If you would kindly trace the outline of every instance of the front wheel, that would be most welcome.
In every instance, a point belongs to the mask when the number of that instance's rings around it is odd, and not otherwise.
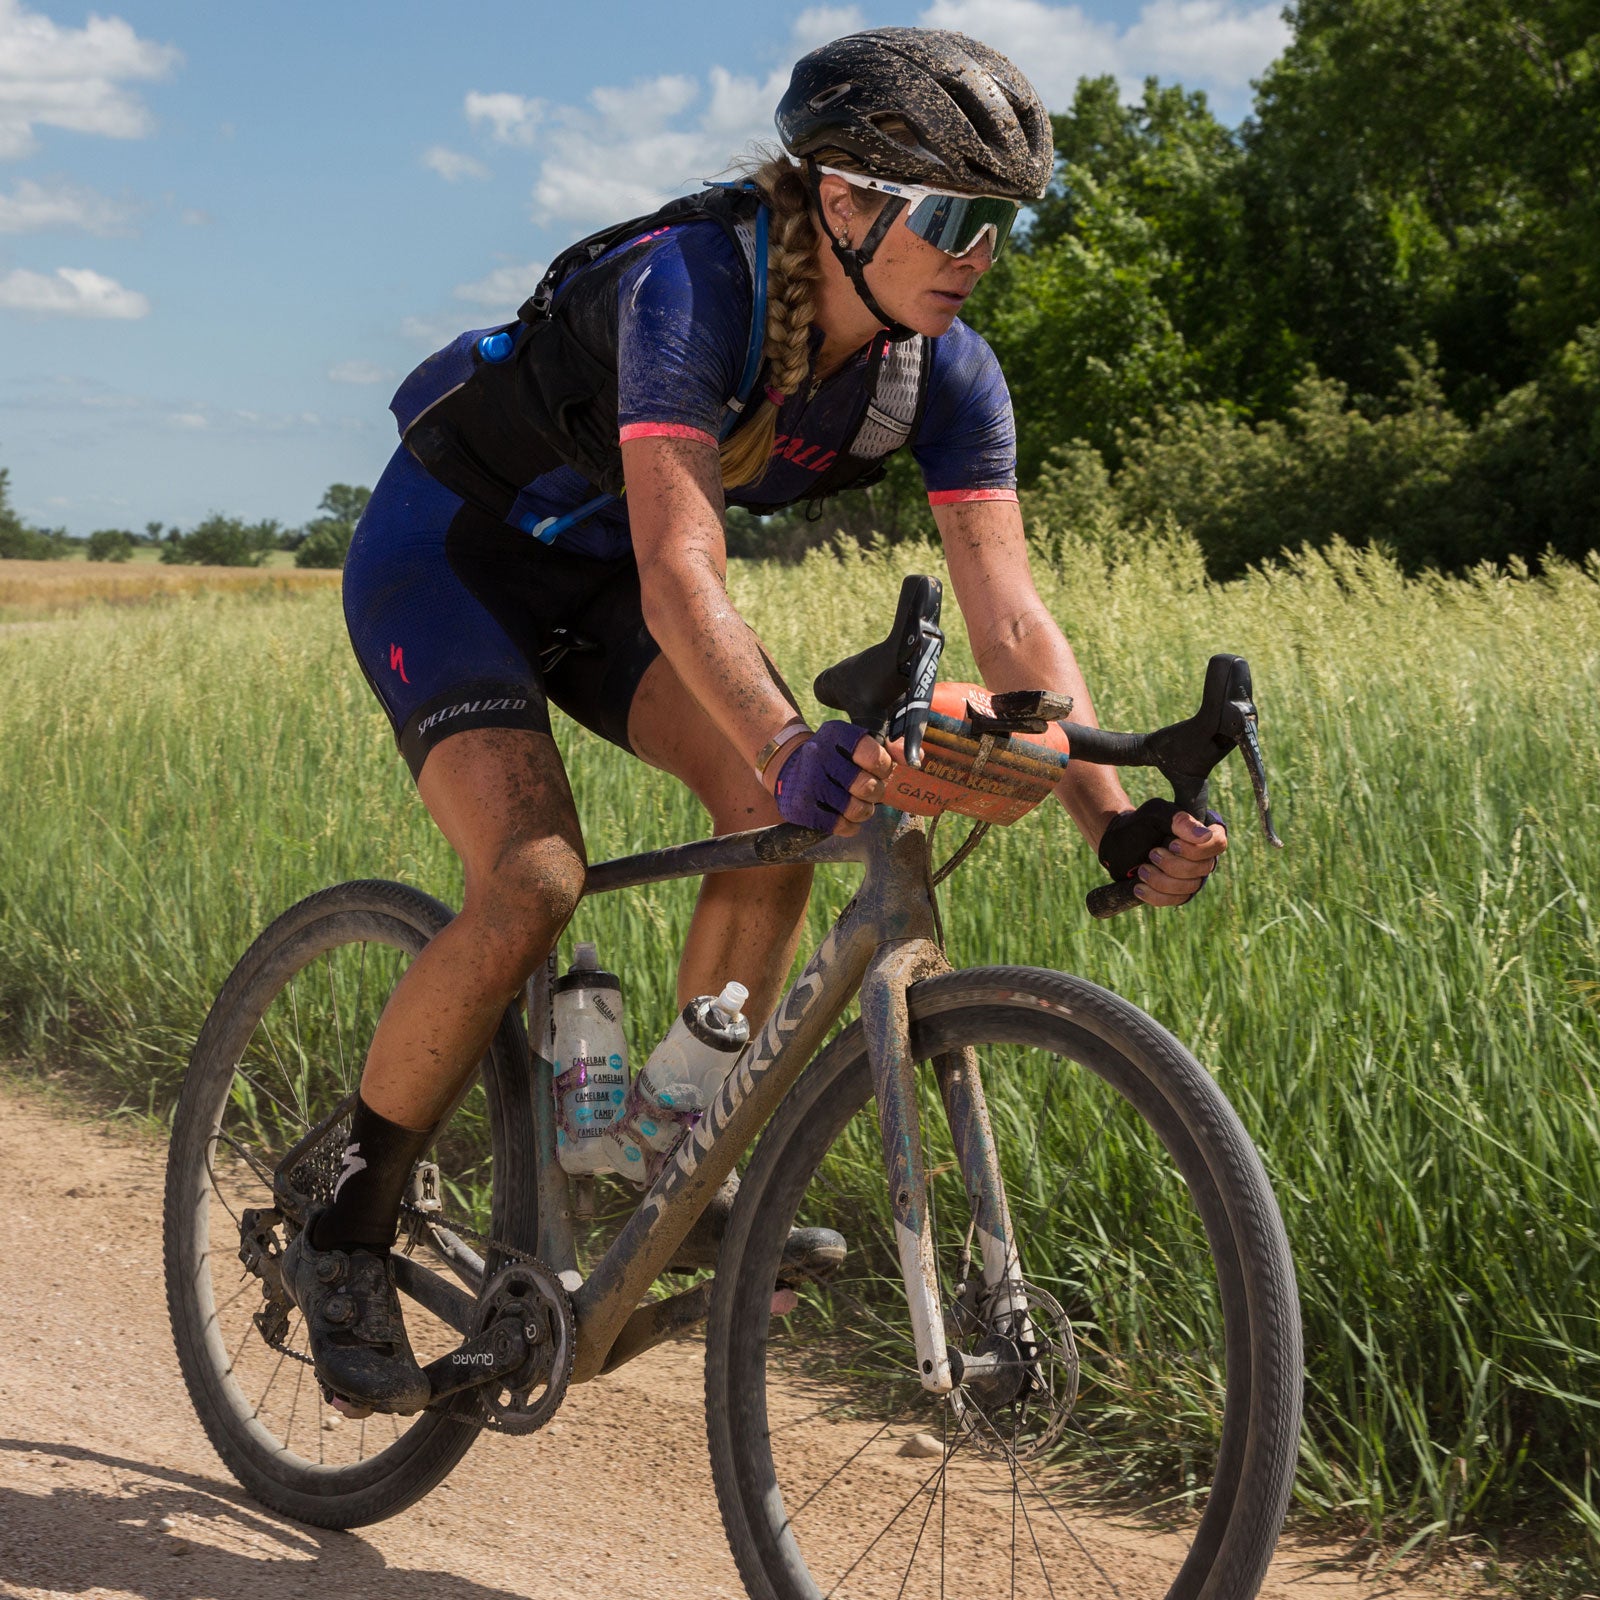
[[[296,1144],[339,1109],[358,1082],[368,1043],[394,982],[451,915],[445,905],[401,884],[368,881],[341,884],[311,896],[277,918],[254,943],[225,982],[200,1034],[174,1115],[165,1197],[165,1251],[168,1304],[180,1366],[200,1420],[223,1461],[256,1499],[305,1523],[347,1528],[391,1516],[439,1483],[476,1439],[483,1418],[473,1392],[414,1416],[347,1419],[325,1403],[311,1368],[304,1322],[262,1273],[261,1255],[276,1259],[300,1220],[277,1209],[273,1175]],[[533,1132],[526,1039],[515,1011],[507,1011],[481,1064],[477,1082],[429,1154],[437,1167],[445,1208],[521,1250],[535,1247]],[[331,1198],[349,1124],[335,1120],[293,1170],[294,1183],[322,1203]],[[403,1294],[404,1320],[420,1363],[455,1348],[461,1336]],[[422,1248],[417,1259],[438,1273],[445,1264]],[[479,1277],[504,1264],[491,1249]]]
[[[722,1251],[708,1334],[708,1435],[719,1504],[746,1587],[762,1600],[976,1595],[1246,1600],[1259,1592],[1287,1508],[1298,1444],[1302,1358],[1299,1313],[1286,1235],[1260,1159],[1217,1085],[1178,1042],[1135,1007],[1083,980],[1031,968],[958,971],[914,986],[908,1000],[917,1059],[972,1048],[981,1068],[1030,1304],[1026,1321],[984,1305],[969,1207],[931,1075],[925,1072],[921,1125],[947,1340],[968,1357],[1004,1352],[999,1369],[940,1398],[921,1389],[891,1224],[864,1037],[857,1023],[824,1049],[777,1111],[750,1164]],[[784,1239],[792,1224],[835,1226],[849,1242],[845,1263],[830,1280],[774,1297]]]

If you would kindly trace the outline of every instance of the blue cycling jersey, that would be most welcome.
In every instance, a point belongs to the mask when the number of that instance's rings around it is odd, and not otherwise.
[[[637,251],[618,281],[618,426],[621,437],[680,432],[715,440],[745,359],[752,308],[748,274],[736,247],[714,221],[694,221],[665,228],[651,241],[630,240],[616,249]],[[932,346],[926,403],[911,447],[933,500],[1010,496],[1015,492],[1015,434],[1009,395],[997,361],[982,338],[958,319]],[[865,348],[822,383],[788,397],[778,419],[772,457],[758,481],[727,491],[727,503],[757,510],[801,500],[847,443],[869,380]],[[597,492],[579,471],[561,466],[523,488],[506,521],[562,516],[593,498]],[[404,384],[393,405],[398,417],[408,418],[447,391],[472,343],[484,330],[476,330],[422,365]],[[631,551],[626,499],[614,502],[558,537],[560,548],[610,560]],[[813,361],[822,339],[813,335]]]

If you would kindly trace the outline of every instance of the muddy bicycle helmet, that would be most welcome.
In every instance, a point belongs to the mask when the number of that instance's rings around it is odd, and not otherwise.
[[[819,156],[832,167],[843,155],[870,177],[970,195],[998,196],[1023,204],[1042,195],[1054,168],[1051,121],[1036,91],[1011,60],[976,40],[953,31],[897,27],[855,32],[812,51],[797,63],[774,118],[785,149],[801,162],[820,219],[821,211]],[[865,282],[864,271],[891,224],[908,208],[905,198],[890,198],[858,247],[846,248],[827,227],[822,231],[860,298],[896,340],[912,334],[882,311]]]
[[[975,39],[953,31],[894,27],[853,33],[812,51],[797,63],[774,118],[785,148],[799,159],[827,149],[849,153],[873,176],[962,192],[1006,196],[1025,202],[1041,196],[1053,171],[1054,151],[1050,119],[1034,87],[1009,59]],[[915,142],[906,142],[885,129],[901,124]]]

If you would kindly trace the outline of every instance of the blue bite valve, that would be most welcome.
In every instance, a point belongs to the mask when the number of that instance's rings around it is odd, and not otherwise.
[[[505,361],[511,355],[514,343],[514,337],[510,332],[501,331],[487,335],[480,340],[477,347],[481,358],[487,362],[497,364]]]

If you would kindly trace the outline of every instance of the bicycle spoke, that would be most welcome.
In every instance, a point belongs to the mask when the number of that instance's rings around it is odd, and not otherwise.
[[[254,1153],[245,1145],[231,1135],[219,1130],[217,1140],[229,1144],[246,1162],[268,1190],[269,1194],[273,1192],[273,1174],[269,1169],[259,1163]]]
[[[861,1445],[848,1457],[797,1507],[788,1514],[791,1522],[798,1518],[825,1489],[839,1478],[848,1467],[864,1453],[867,1448],[887,1431],[893,1420],[885,1422]]]
[[[1113,1593],[1120,1596],[1121,1591],[1088,1549],[1074,1529],[1066,1522],[1054,1502],[1030,1471],[992,1425],[980,1404],[968,1399],[982,1422],[1000,1445],[1015,1472],[1020,1471],[1044,1505],[1049,1510],[1083,1556],[1102,1578]],[[1024,1514],[1026,1518],[1026,1506],[1024,1502]]]
[[[339,1066],[339,1078],[341,1083],[347,1087],[349,1082],[349,1073],[346,1061],[337,995],[335,987],[333,963],[330,958],[325,963],[328,976],[329,998],[330,1009],[333,1020]]]
[[[836,1581],[827,1594],[831,1596],[897,1523],[904,1514],[930,1484],[947,1469],[948,1461],[960,1447],[959,1443],[941,1461],[939,1466],[918,1487],[877,1534],[851,1565]]]
[[[938,1471],[939,1485],[931,1495],[908,1560],[905,1573],[894,1600],[902,1600],[924,1536],[935,1505],[941,1502],[941,1492],[947,1480],[948,1453],[942,1456]],[[941,1592],[943,1588],[943,1575],[941,1570]],[[941,1518],[941,1536],[943,1531],[943,1523]]]
[[[284,1442],[286,1448],[290,1445],[306,1370],[304,1366],[297,1363],[298,1368],[294,1393],[285,1429]],[[320,1427],[319,1429],[319,1460],[320,1458]]]
[[[245,1082],[253,1089],[282,1110],[298,1123],[301,1130],[310,1126],[299,1110],[291,1106],[253,1077],[241,1066],[236,1066],[234,1075]]]

